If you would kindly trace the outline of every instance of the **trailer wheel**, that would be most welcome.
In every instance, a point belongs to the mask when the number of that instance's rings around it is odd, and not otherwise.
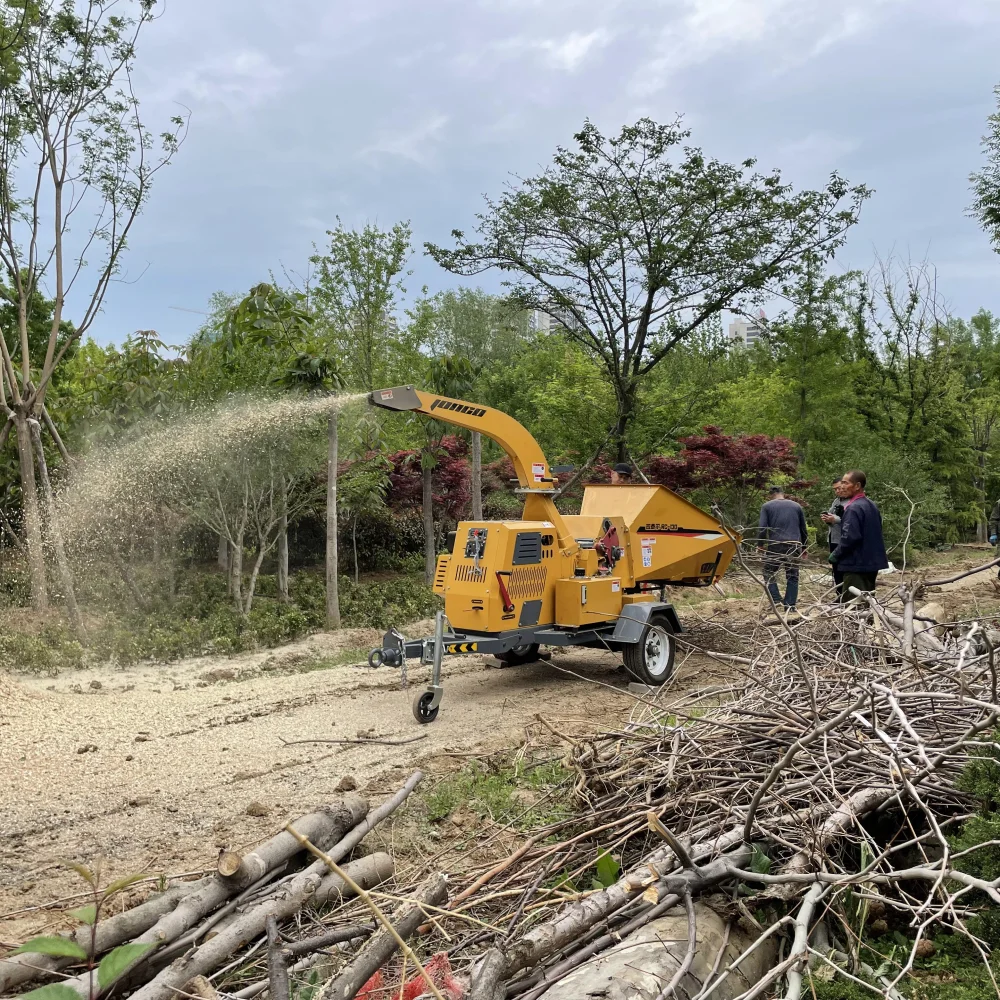
[[[506,666],[515,666],[537,661],[539,658],[539,644],[524,644],[515,647],[502,653],[497,654],[497,658]]]
[[[662,685],[672,676],[676,644],[670,623],[666,616],[658,614],[651,616],[638,641],[624,648],[623,657],[627,672],[637,681],[653,686]]]
[[[435,692],[427,691],[421,694],[414,700],[413,707],[414,716],[419,723],[426,724],[432,723],[436,719],[439,710],[438,706],[432,706]]]

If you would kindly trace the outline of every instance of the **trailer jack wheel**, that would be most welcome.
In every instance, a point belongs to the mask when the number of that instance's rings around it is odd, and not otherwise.
[[[438,696],[436,692],[428,690],[419,695],[414,701],[413,706],[413,713],[417,721],[423,724],[427,724],[431,723],[436,719],[439,709],[439,704],[435,704],[435,701]]]

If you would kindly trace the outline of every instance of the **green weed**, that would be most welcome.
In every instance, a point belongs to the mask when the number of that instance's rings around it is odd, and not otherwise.
[[[569,774],[557,761],[547,761],[535,764],[516,761],[487,766],[474,761],[457,772],[444,778],[423,797],[426,814],[430,822],[438,822],[449,816],[459,805],[466,804],[476,815],[501,823],[515,823],[523,827],[542,825],[567,817],[570,811],[561,792],[568,786]],[[538,794],[527,797],[517,795],[519,790]]]

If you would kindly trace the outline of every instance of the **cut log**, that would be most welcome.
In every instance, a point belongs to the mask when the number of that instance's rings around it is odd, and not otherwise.
[[[162,917],[172,911],[182,899],[205,886],[211,879],[204,879],[196,882],[179,884],[151,897],[142,904],[99,922],[96,933],[97,955],[107,951],[148,930]],[[6,994],[19,986],[71,965],[76,960],[28,953],[7,957],[0,964],[0,994]],[[91,927],[84,925],[68,936],[89,954],[91,946]]]
[[[682,907],[652,922],[620,944],[583,965],[541,994],[544,1000],[577,1000],[582,997],[656,996],[680,969],[686,953],[687,920]],[[753,943],[753,937],[736,926],[731,929],[726,942],[726,922],[705,904],[695,903],[698,946],[691,966],[676,985],[674,996],[686,1000],[699,992],[714,967],[723,969]],[[772,941],[754,951],[712,994],[713,1000],[732,1000],[755,984],[775,962],[776,944]],[[721,964],[717,959],[722,949]]]
[[[239,871],[229,879],[216,875],[204,881],[198,889],[185,896],[175,907],[134,939],[136,943],[150,943],[161,947],[172,942],[224,904],[231,897],[300,852],[300,846],[292,836],[282,831],[242,859]],[[367,812],[367,800],[351,793],[341,801],[303,817],[298,823],[311,829],[314,835],[327,844],[339,841],[347,831],[357,824]],[[89,995],[89,974],[84,974],[62,984],[75,989],[83,998]],[[173,984],[175,989],[204,970],[195,969]],[[217,934],[210,943],[229,939],[226,934]],[[227,929],[227,935],[235,925],[231,923]],[[290,883],[278,891],[286,892]],[[316,877],[316,886],[321,879]]]
[[[133,1000],[176,1000],[178,990],[194,976],[209,974],[223,965],[241,948],[264,933],[268,917],[272,916],[279,922],[292,916],[306,905],[313,902],[332,902],[349,893],[341,880],[331,875],[324,877],[303,872],[265,898],[261,903],[251,906],[222,932],[170,964],[147,983],[132,994]],[[366,889],[379,884],[392,876],[394,870],[392,860],[387,854],[377,853],[345,865],[345,869],[357,883]]]
[[[219,875],[225,878],[230,878],[238,872],[243,860],[242,856],[237,852],[226,850],[221,850],[217,862],[217,871]]]
[[[398,945],[393,936],[386,930],[381,930],[365,948],[323,991],[320,1000],[351,1000],[361,988],[396,952]],[[417,904],[406,904],[395,912],[390,920],[398,935],[404,940],[413,934],[427,915],[420,905],[440,906],[447,900],[447,878],[441,875],[427,883],[415,896]]]
[[[295,855],[301,848],[291,835],[283,831],[243,858],[235,873],[225,880],[237,891],[244,889],[280,863]],[[326,845],[333,844],[363,820],[368,811],[368,802],[359,795],[348,793],[341,802],[296,821],[295,825],[298,829],[302,823],[309,822]],[[313,835],[306,835],[315,843]]]

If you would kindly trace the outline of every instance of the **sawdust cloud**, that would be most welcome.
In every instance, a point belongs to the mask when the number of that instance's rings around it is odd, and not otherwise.
[[[269,399],[242,396],[168,420],[151,421],[123,439],[97,448],[79,463],[60,489],[57,499],[57,514],[65,540],[93,544],[127,542],[181,498],[218,487],[219,467],[240,470],[254,463],[269,462],[278,468],[297,442],[311,434],[318,437],[324,432],[328,415],[367,398],[367,393],[315,396],[285,396]]]

